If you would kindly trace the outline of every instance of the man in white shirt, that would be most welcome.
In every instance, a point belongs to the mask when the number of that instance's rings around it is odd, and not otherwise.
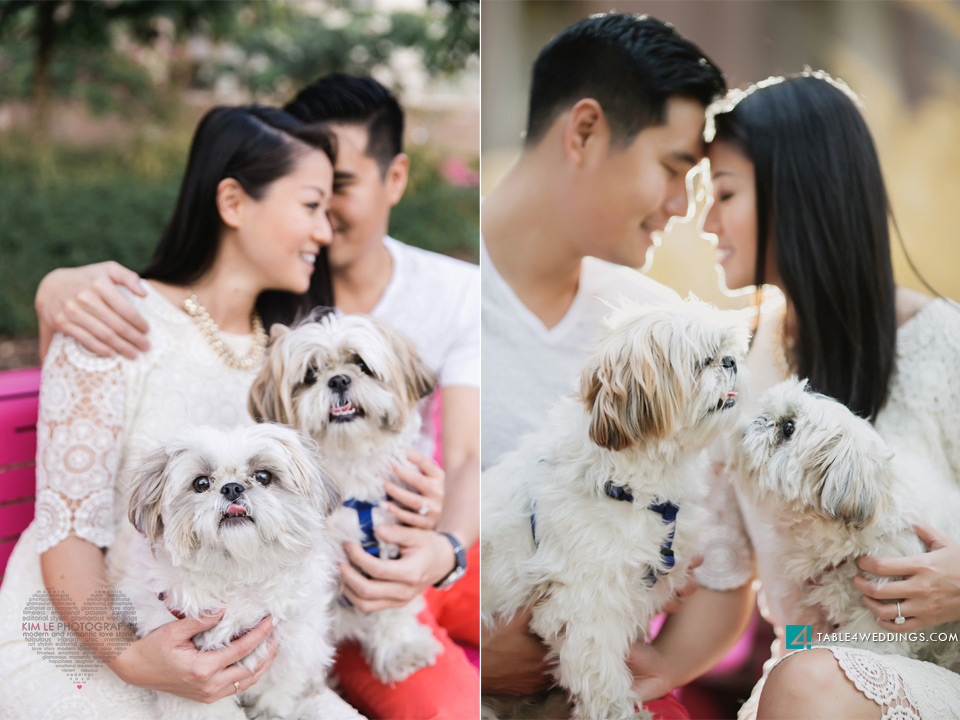
[[[676,294],[626,268],[642,266],[653,245],[652,232],[662,231],[671,216],[686,213],[685,175],[703,156],[704,107],[726,89],[720,72],[700,50],[663,23],[649,17],[612,13],[590,17],[562,31],[540,52],[533,69],[527,130],[522,154],[482,204],[483,466],[487,467],[516,446],[521,435],[537,426],[560,395],[570,394],[587,349],[600,337],[607,302],[616,303],[621,295],[643,302],[669,302]],[[726,592],[701,588],[670,617],[652,646],[635,645],[630,659],[640,697],[655,698],[695,678],[721,659],[745,626],[752,597],[747,585]],[[527,693],[543,685],[542,649],[523,633],[524,618],[484,636],[482,684],[486,693]]]

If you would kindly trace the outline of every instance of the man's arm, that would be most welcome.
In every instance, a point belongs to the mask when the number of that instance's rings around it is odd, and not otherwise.
[[[150,349],[145,335],[149,329],[147,323],[117,289],[117,284],[142,297],[146,295],[138,275],[115,262],[108,261],[75,268],[61,268],[48,273],[39,283],[35,297],[35,309],[38,316],[40,356],[42,361],[54,332],[60,332],[76,339],[89,351],[104,357],[112,357],[117,353],[134,360],[138,353]]]
[[[479,539],[480,457],[480,388],[464,386],[443,387],[442,429],[444,466],[446,471],[446,484],[444,506],[437,530],[455,535],[467,549]]]

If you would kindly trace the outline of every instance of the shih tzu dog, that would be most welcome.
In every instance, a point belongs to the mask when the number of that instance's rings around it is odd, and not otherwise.
[[[345,503],[329,520],[328,531],[343,560],[342,543],[352,541],[379,558],[396,558],[398,546],[380,541],[373,532],[376,525],[397,522],[384,508],[386,478],[402,484],[392,466],[408,464],[406,453],[418,436],[421,420],[416,404],[434,390],[435,377],[409,341],[373,317],[329,312],[291,329],[274,324],[267,359],[250,392],[249,409],[254,418],[292,425],[320,444],[325,468],[330,472]],[[374,674],[384,682],[399,682],[419,669],[433,664],[442,647],[429,629],[416,619],[424,604],[419,597],[405,607],[365,613],[353,609],[345,599],[335,605],[334,639],[357,639]]]
[[[483,474],[482,527],[482,606],[484,622],[491,626],[525,609],[533,612],[529,628],[547,644],[555,678],[571,697],[574,718],[595,720],[633,717],[642,700],[631,690],[632,676],[625,662],[631,644],[646,634],[648,623],[683,584],[696,549],[696,531],[705,510],[698,506],[706,492],[708,468],[704,450],[721,431],[735,425],[739,359],[746,351],[748,331],[735,317],[692,299],[673,307],[620,307],[609,320],[611,327],[583,367],[579,395],[559,401],[543,430],[524,439],[519,448]]]
[[[853,585],[859,556],[896,557],[916,555],[926,550],[911,526],[923,522],[960,539],[960,489],[922,457],[892,452],[872,425],[837,401],[809,390],[806,381],[791,379],[771,388],[761,399],[760,415],[744,425],[742,437],[734,452],[732,470],[743,491],[757,503],[762,516],[777,525],[784,580],[783,597],[773,598],[785,606],[822,613],[837,633],[853,633],[851,646],[927,660],[960,671],[960,650],[955,643],[921,642],[917,638],[882,642],[874,633],[890,634],[892,627],[879,625]],[[935,629],[960,631],[960,623],[951,623]],[[867,575],[882,585],[892,579]]]
[[[224,431],[207,427],[192,428],[145,459],[136,470],[129,507],[129,520],[140,533],[129,546],[123,573],[113,568],[117,588],[131,598],[137,611],[137,632],[141,637],[176,618],[195,618],[223,607],[225,612],[218,624],[192,638],[198,650],[217,650],[256,626],[268,614],[273,616],[279,646],[275,660],[259,682],[243,692],[208,705],[158,692],[161,715],[172,718],[320,718],[310,704],[324,689],[326,672],[333,658],[328,607],[335,592],[337,575],[332,549],[324,533],[325,519],[340,502],[336,490],[318,462],[311,442],[292,429],[271,423]],[[238,664],[252,671],[268,651],[266,641]]]

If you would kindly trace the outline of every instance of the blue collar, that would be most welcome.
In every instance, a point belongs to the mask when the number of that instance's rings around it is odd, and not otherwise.
[[[375,557],[380,557],[379,543],[374,533],[374,525],[372,515],[372,509],[376,507],[379,503],[375,503],[349,498],[343,502],[343,506],[353,509],[357,512],[359,524],[363,535],[363,539],[361,545],[365,551]]]
[[[663,573],[653,570],[648,574],[647,579],[651,586],[656,583],[659,575],[670,571],[675,566],[675,558],[672,546],[676,525],[676,520],[679,509],[678,505],[668,502],[663,502],[649,505],[647,509],[660,514],[664,523],[672,526],[660,549],[660,555],[665,569]]]
[[[670,571],[675,566],[675,558],[672,546],[675,532],[677,515],[679,510],[678,506],[669,502],[661,502],[648,505],[647,509],[660,515],[664,523],[671,526],[670,530],[660,548],[660,556],[665,569],[662,573],[656,569],[651,569],[646,578],[650,586],[656,583],[660,575]],[[606,483],[604,487],[604,493],[614,500],[632,503],[634,498],[628,487],[615,485],[612,480]],[[531,500],[530,524],[535,547],[540,547],[536,535],[536,524],[535,509]]]

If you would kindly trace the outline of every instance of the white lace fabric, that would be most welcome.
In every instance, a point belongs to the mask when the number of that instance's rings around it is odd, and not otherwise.
[[[891,380],[889,399],[878,414],[875,427],[895,452],[922,453],[938,470],[960,482],[960,403],[960,305],[940,299],[930,302],[897,331],[896,370]],[[960,718],[960,675],[930,663],[848,647],[829,646],[844,673],[861,693],[878,704],[883,720],[938,720],[942,718]],[[783,625],[798,614],[780,601],[790,594],[783,592],[776,559],[777,531],[742,494],[738,499],[754,546],[761,549],[756,558],[762,587],[760,606],[765,617],[782,633]],[[781,318],[776,315],[762,322],[749,359],[754,385],[751,396],[755,398],[780,378],[768,351],[771,330]],[[763,676],[737,717],[741,720],[754,719],[763,683],[772,668],[784,657],[779,638],[772,646],[773,657],[765,664]]]
[[[241,371],[227,367],[211,349],[189,317],[168,302],[149,285],[147,298],[126,295],[150,325],[151,350],[134,361],[119,358],[102,359],[89,354],[72,340],[55,336],[42,371],[38,433],[36,516],[11,554],[0,595],[0,718],[95,718],[132,720],[157,718],[152,693],[124,684],[104,667],[78,690],[67,675],[26,644],[20,622],[30,597],[44,589],[39,555],[71,535],[105,548],[113,544],[121,523],[126,524],[132,474],[139,458],[189,425],[235,426],[253,422],[246,410],[247,395],[256,370]],[[225,335],[225,342],[240,354],[249,347],[249,336]]]
[[[41,385],[36,474],[36,549],[40,554],[72,535],[82,538],[100,547],[108,547],[114,538],[114,481],[119,463],[119,451],[123,430],[124,377],[119,360],[100,358],[89,353],[72,339],[57,335],[51,343]]]

